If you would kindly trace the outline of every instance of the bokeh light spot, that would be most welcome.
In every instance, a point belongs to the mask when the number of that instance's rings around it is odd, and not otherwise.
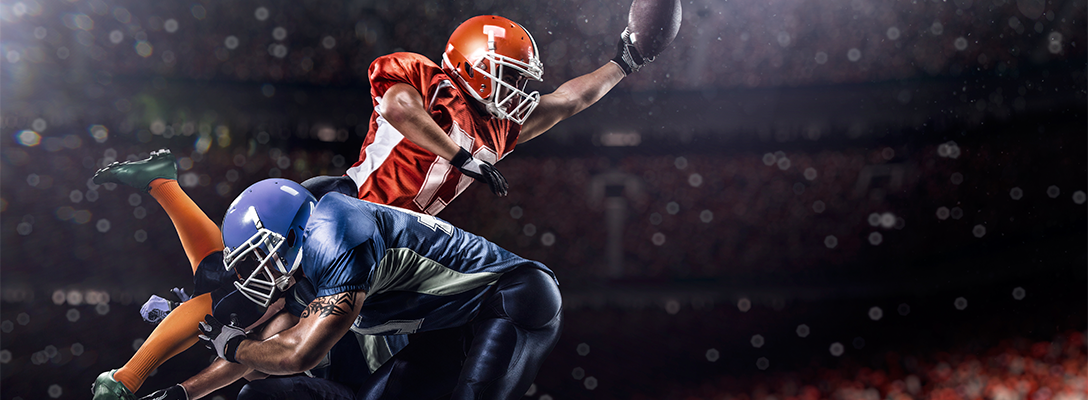
[[[963,36],[956,38],[954,41],[954,47],[959,51],[963,51],[964,49],[965,51],[968,46],[968,41]]]
[[[585,378],[583,382],[584,386],[587,390],[594,390],[598,385],[598,379],[592,376],[590,376]]]
[[[585,356],[589,354],[590,350],[590,346],[586,343],[581,343],[576,346],[576,350],[577,354],[581,356]]]
[[[967,308],[968,304],[967,300],[963,297],[959,297],[954,300],[954,305],[957,310],[963,310]]]
[[[746,297],[738,300],[737,304],[738,310],[742,312],[746,312],[750,310],[751,308],[751,301],[747,298]]]
[[[1012,291],[1012,295],[1015,300],[1022,300],[1026,295],[1026,290],[1021,287],[1017,287]]]
[[[1047,188],[1046,194],[1051,198],[1057,198],[1060,194],[1060,190],[1057,186],[1053,185],[1052,185]]]
[[[881,308],[879,307],[874,306],[869,309],[868,314],[869,318],[874,321],[879,321],[883,316],[883,312]]]
[[[541,237],[541,243],[545,246],[550,246],[554,245],[556,240],[556,236],[553,233],[549,232],[545,232]]]
[[[700,212],[700,220],[704,223],[711,223],[714,217],[713,213],[709,210],[704,210]]]
[[[759,334],[757,334],[752,336],[750,340],[750,344],[755,348],[760,348],[765,344],[765,340],[763,336]]]
[[[857,62],[862,56],[861,51],[856,48],[852,48],[848,50],[847,55],[849,61],[853,62]]]
[[[677,314],[680,309],[680,304],[677,300],[673,299],[668,299],[665,304],[665,309],[668,314],[673,315]]]
[[[138,41],[134,47],[137,54],[142,57],[146,58],[151,56],[153,52],[153,46],[149,43],[145,41]]]
[[[881,244],[883,240],[883,235],[879,232],[871,232],[868,237],[868,240],[870,244],[875,246]]]
[[[854,348],[859,350],[863,348],[864,348],[865,344],[866,344],[864,339],[860,337],[856,337],[852,342],[852,344]]]
[[[654,245],[659,246],[663,245],[665,243],[666,239],[665,235],[661,232],[657,232],[652,235],[651,240]]]
[[[842,355],[844,351],[844,347],[841,343],[837,342],[833,342],[835,343],[832,343],[829,349],[830,352],[833,356],[838,357]]]
[[[16,134],[16,139],[18,143],[24,146],[29,147],[33,147],[38,146],[41,142],[41,136],[38,132],[31,130],[22,130]]]
[[[710,362],[715,362],[720,358],[720,354],[718,350],[714,348],[711,348],[706,351],[705,355],[706,359]]]

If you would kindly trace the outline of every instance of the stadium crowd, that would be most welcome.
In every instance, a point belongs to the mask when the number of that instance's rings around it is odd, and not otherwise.
[[[370,60],[392,51],[405,50],[434,56],[440,53],[448,33],[464,18],[481,13],[497,13],[523,23],[539,42],[551,85],[586,72],[610,58],[613,38],[626,22],[627,2],[590,2],[570,0],[506,3],[483,0],[453,4],[440,1],[400,2],[386,0],[347,3],[289,2],[266,4],[258,1],[177,3],[81,1],[60,3],[29,0],[0,6],[0,17],[5,21],[5,56],[11,67],[65,74],[67,69],[105,71],[116,76],[161,76],[165,78],[246,82],[329,84],[364,84]],[[689,61],[651,69],[631,79],[633,90],[771,87],[873,82],[909,78],[917,75],[952,76],[975,72],[1017,76],[1021,68],[1054,61],[1079,59],[1085,55],[1085,4],[1073,1],[1058,3],[962,0],[950,2],[916,1],[909,4],[852,0],[824,0],[803,2],[779,1],[753,3],[700,1],[684,3],[684,25],[668,57]]]

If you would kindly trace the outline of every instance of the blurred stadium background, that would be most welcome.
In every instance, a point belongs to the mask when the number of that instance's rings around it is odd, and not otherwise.
[[[501,199],[475,184],[439,216],[556,270],[564,291],[567,322],[563,336],[526,398],[569,399],[901,400],[906,399],[1085,400],[1087,371],[1085,332],[1088,327],[1086,55],[1086,2],[1082,0],[686,0],[680,36],[656,62],[624,81],[600,103],[519,149],[497,165],[511,183],[511,196]],[[474,1],[257,1],[3,0],[0,4],[0,236],[0,399],[85,398],[96,374],[122,365],[151,330],[136,312],[147,296],[192,283],[189,268],[168,218],[146,193],[89,182],[94,170],[113,161],[138,159],[161,147],[179,155],[180,183],[215,221],[243,187],[262,178],[340,174],[356,159],[371,109],[366,72],[371,59],[393,51],[414,51],[437,60],[449,32],[468,16],[495,12],[521,22],[534,34],[546,64],[542,93],[611,59],[630,2],[610,0]],[[196,346],[158,369],[140,394],[178,382],[206,365],[211,354]],[[237,384],[211,397],[232,399]]]

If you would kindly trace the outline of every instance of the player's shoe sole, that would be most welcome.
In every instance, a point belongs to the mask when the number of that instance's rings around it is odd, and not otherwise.
[[[92,385],[92,390],[93,400],[136,400],[135,395],[126,387],[121,383],[113,379],[113,374],[118,370],[114,369],[100,374]]]
[[[150,157],[146,159],[135,161],[115,162],[97,171],[92,179],[95,184],[118,183],[147,191],[151,182],[156,179],[177,179],[177,170],[175,157],[168,149],[162,149],[151,153]]]

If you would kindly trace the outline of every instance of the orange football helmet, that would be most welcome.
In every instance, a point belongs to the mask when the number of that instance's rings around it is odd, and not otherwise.
[[[528,79],[542,81],[543,70],[536,44],[529,32],[520,25],[504,17],[489,15],[472,17],[463,23],[451,34],[443,55],[442,66],[445,72],[456,80],[462,89],[484,105],[488,112],[498,118],[510,120],[521,125],[539,103],[540,92],[525,93],[524,86]]]

